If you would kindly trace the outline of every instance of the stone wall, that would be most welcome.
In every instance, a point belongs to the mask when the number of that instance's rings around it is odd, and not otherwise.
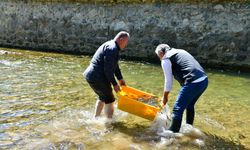
[[[93,54],[98,46],[107,40],[112,39],[117,32],[121,30],[129,31],[131,38],[128,46],[122,56],[128,58],[135,58],[140,60],[153,61],[157,60],[154,51],[155,47],[160,43],[167,43],[173,47],[185,49],[195,56],[199,61],[205,65],[216,67],[224,67],[250,70],[250,3],[198,4],[163,4],[159,3],[153,4],[119,4],[115,5],[105,4],[56,3],[40,3],[10,2],[0,2],[0,46],[5,47],[14,47],[39,50],[63,52],[81,54]]]

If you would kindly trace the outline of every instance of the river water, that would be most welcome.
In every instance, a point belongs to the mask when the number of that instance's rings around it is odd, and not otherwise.
[[[63,150],[72,149],[106,149],[113,150],[130,149],[134,150],[169,149],[250,149],[250,74],[244,74],[237,72],[227,72],[219,70],[207,70],[209,78],[209,87],[199,100],[196,106],[195,128],[187,134],[178,134],[173,136],[163,137],[156,132],[163,124],[156,124],[149,121],[116,109],[113,120],[108,120],[102,117],[98,119],[93,119],[93,115],[96,96],[82,77],[82,72],[87,66],[91,58],[87,56],[80,56],[9,49],[1,49],[0,53],[0,149],[59,149]],[[162,92],[164,78],[160,65],[127,61],[120,61],[120,66],[122,70],[124,78],[129,86],[160,96]],[[170,109],[172,108],[174,101],[179,89],[179,86],[175,81],[173,89],[170,95],[169,104]],[[190,128],[183,123],[183,130]]]

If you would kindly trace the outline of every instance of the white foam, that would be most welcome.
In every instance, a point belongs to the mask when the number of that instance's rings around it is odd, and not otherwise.
[[[182,124],[182,128],[181,126],[180,132],[184,134],[185,136],[189,136],[195,138],[203,138],[204,136],[204,134],[198,129],[189,124],[184,124],[183,126]]]
[[[161,149],[169,145],[173,144],[175,139],[173,138],[169,138],[171,139],[163,138],[163,136],[160,140],[160,142],[156,144],[156,148],[159,149]]]
[[[201,139],[195,139],[193,143],[195,144],[193,145],[196,145],[200,147],[201,147],[205,146],[205,142]]]
[[[155,132],[160,133],[167,129],[170,125],[171,119],[171,114],[169,108],[168,104],[167,106],[166,104],[161,110],[159,113],[158,112],[154,120],[155,121],[153,121],[151,126],[150,129],[151,130]]]
[[[157,148],[163,148],[169,145],[173,144],[188,143],[193,144],[200,147],[205,145],[203,139],[205,135],[198,129],[193,127],[192,125],[186,124],[182,124],[181,128],[179,133],[174,133],[168,129],[170,125],[171,120],[171,116],[170,112],[169,107],[167,104],[157,115],[150,128],[151,131],[155,132],[157,136],[160,136],[160,140],[156,145]]]
[[[130,144],[129,146],[129,150],[141,150],[140,146],[135,144]]]
[[[19,65],[23,63],[24,62],[18,61],[12,61],[4,60],[0,60],[0,64],[7,65],[5,66],[10,66],[14,67]]]

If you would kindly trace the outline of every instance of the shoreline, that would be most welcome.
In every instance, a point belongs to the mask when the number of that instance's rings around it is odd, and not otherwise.
[[[210,64],[206,63],[200,63],[205,70],[209,70],[213,71],[214,70],[222,72],[235,73],[239,75],[239,74],[244,73],[250,73],[250,66],[245,66],[233,65],[233,66],[229,64],[230,65],[228,65],[217,63]],[[46,49],[40,50],[42,49],[23,48],[14,46],[15,47],[6,46],[4,47],[0,46],[0,55],[2,55],[4,54],[3,50],[4,51],[8,52],[8,50],[25,50],[37,52],[52,53],[62,54],[67,55],[82,56],[86,56],[90,57],[94,55],[89,53],[83,52],[72,52],[74,51],[63,52],[59,50],[52,50]],[[121,55],[121,61],[132,61],[140,63],[149,63],[155,65],[161,64],[160,63],[160,62],[157,58],[153,60],[149,58],[132,57],[126,56]]]

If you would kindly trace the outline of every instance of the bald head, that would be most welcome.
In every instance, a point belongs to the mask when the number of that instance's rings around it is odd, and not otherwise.
[[[127,46],[129,38],[129,33],[124,31],[120,31],[115,37],[114,39],[117,43],[119,45],[120,49],[123,49]]]

